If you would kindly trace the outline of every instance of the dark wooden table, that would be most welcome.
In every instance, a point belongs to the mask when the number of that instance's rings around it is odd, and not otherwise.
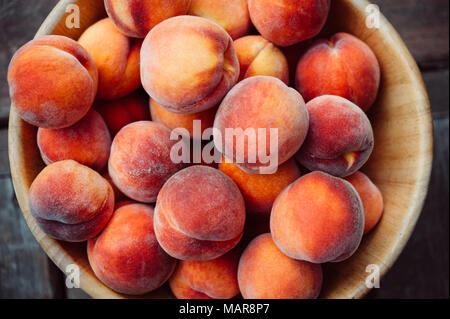
[[[421,68],[431,101],[434,123],[434,163],[429,191],[422,214],[415,230],[405,249],[391,270],[381,281],[381,288],[373,290],[366,298],[449,298],[449,64],[449,0],[373,0],[402,36]],[[79,289],[66,289],[63,275],[46,256],[37,243],[28,229],[17,205],[10,177],[7,152],[7,122],[10,103],[6,78],[7,66],[12,55],[18,48],[32,37],[57,0],[0,0],[0,70],[1,74],[0,87],[0,260],[0,298],[89,298]]]

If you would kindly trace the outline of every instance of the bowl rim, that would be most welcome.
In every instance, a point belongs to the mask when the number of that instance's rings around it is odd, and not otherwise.
[[[394,43],[398,50],[398,55],[409,68],[409,77],[421,99],[417,104],[418,113],[422,111],[425,115],[419,126],[422,131],[420,135],[422,145],[430,148],[430,152],[420,153],[420,171],[417,178],[421,180],[415,183],[413,201],[407,208],[408,223],[402,228],[405,230],[392,246],[387,254],[380,272],[381,279],[393,265],[399,256],[411,236],[422,210],[427,193],[432,168],[433,150],[433,126],[429,99],[422,76],[417,64],[403,40],[384,15],[380,13],[380,27],[385,29],[384,37],[387,42]],[[11,176],[16,196],[22,213],[31,232],[47,255],[58,267],[64,273],[67,266],[78,262],[68,255],[60,242],[48,236],[39,228],[29,212],[27,194],[29,189],[21,182],[25,177],[18,164],[24,164],[24,160],[21,156],[22,148],[14,146],[24,137],[21,130],[21,120],[11,104],[8,129],[8,148]],[[81,269],[80,274],[81,289],[94,298],[117,297],[123,299],[123,295],[116,293],[105,286]],[[60,0],[46,18],[36,33],[35,38],[55,32],[58,23],[66,13],[66,6],[78,2],[73,0]],[[363,298],[371,289],[362,283],[344,298]],[[366,0],[344,0],[362,13],[370,2]]]

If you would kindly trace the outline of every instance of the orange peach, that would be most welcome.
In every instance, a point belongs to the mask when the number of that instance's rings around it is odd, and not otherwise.
[[[238,269],[238,279],[239,285],[242,295],[245,299],[312,299],[317,298],[320,292],[322,284],[322,270],[320,265],[293,259],[283,254],[274,243],[270,234],[266,233],[255,238],[246,248],[240,259]]]
[[[319,40],[313,43],[307,50],[301,58],[296,69],[296,88],[300,92],[307,102],[316,97],[323,95],[335,95],[343,97],[351,101],[360,107],[365,112],[372,106],[376,99],[380,83],[380,67],[376,57],[368,45],[354,36],[346,33],[338,33],[332,36],[330,40]]]
[[[188,14],[191,15],[207,18],[215,22],[225,29],[233,39],[236,39],[243,36],[248,33],[251,25],[250,19],[248,11],[247,0],[192,0]]]
[[[140,91],[136,91],[128,96],[114,100],[97,100],[94,105],[96,110],[102,115],[109,129],[112,136],[115,136],[121,128],[133,122],[150,120],[150,116],[148,106],[148,96],[144,93]]]
[[[349,182],[353,185],[356,190],[361,198],[364,209],[365,219],[364,234],[366,234],[374,228],[381,218],[383,213],[383,198],[381,193],[377,186],[363,173],[358,171],[351,175],[345,178]]]
[[[300,163],[305,167],[311,171],[320,170],[339,177],[347,176],[352,174],[361,168],[367,161],[374,147],[374,139],[371,124],[365,113],[356,105],[342,97],[326,95],[315,98],[306,104],[308,110],[310,121],[309,131],[305,141],[302,147],[296,156]]]
[[[246,78],[258,75],[274,76],[282,80],[285,84],[289,84],[289,72],[287,60],[282,52],[270,42],[260,36],[250,35],[238,39],[234,41],[234,44],[240,66],[240,72],[239,81]]]
[[[199,133],[202,134],[207,129],[213,127],[217,107],[211,108],[207,110],[198,113],[188,114],[181,114],[168,111],[159,105],[154,99],[150,99],[150,110],[151,116],[153,121],[161,123],[171,130],[178,128],[186,129],[189,134],[188,138],[194,138],[201,139],[201,135],[199,136],[194,136],[194,122],[195,120],[199,121],[200,129]]]
[[[167,255],[160,247],[155,237],[153,220],[154,212],[152,207],[144,204],[128,204],[117,209],[108,224],[98,237],[89,240],[87,250],[90,264],[97,277],[107,286],[120,293],[135,295],[143,294],[159,288],[172,274],[176,266],[176,260]]]
[[[271,214],[270,227],[274,242],[283,253],[292,258],[316,263],[337,262],[347,259],[355,252],[359,245],[363,234],[364,224],[364,211],[360,197],[354,188],[349,182],[322,172],[312,172],[302,177],[292,184],[281,193],[274,203]]]
[[[280,46],[289,46],[313,37],[317,35],[323,27],[328,16],[331,0],[248,0],[249,14],[254,25],[261,35],[268,40]]]
[[[170,131],[161,124],[149,121],[141,121],[132,123],[120,130],[113,140],[108,167],[111,178],[120,191],[130,198],[142,202],[154,202],[160,189],[169,177],[179,170],[184,167],[184,163],[174,163],[171,158],[170,154],[173,146],[177,141],[170,140]]]
[[[8,71],[8,81],[11,99],[17,112],[22,119],[35,126],[54,129],[67,127],[74,124],[87,114],[97,93],[98,79],[97,67],[91,56],[76,42],[66,37],[53,35],[41,37],[26,44],[15,53],[11,60]]]
[[[98,68],[99,82],[97,98],[102,99],[115,99],[123,97],[134,91],[141,85],[139,67],[140,69],[140,49],[142,44],[142,40],[131,39],[122,34],[114,25],[110,19],[106,18],[95,23],[85,30],[78,40],[79,44],[87,50],[92,56]]]
[[[154,100],[167,110],[178,113],[197,113],[216,106],[229,90],[236,82],[239,75],[239,65],[231,38],[221,27],[207,19],[193,16],[179,16],[164,21],[151,30],[143,42],[141,53],[141,75],[143,87]]]
[[[207,166],[191,166],[180,171],[171,177],[163,186],[158,196],[155,211],[155,233],[160,244],[168,254],[178,259],[200,261],[215,259],[229,251],[238,243],[242,236],[245,220],[245,204],[239,189],[230,178],[218,170]]]
[[[300,177],[300,171],[295,161],[291,159],[279,166],[275,174],[249,174],[240,169],[237,165],[224,159],[223,160],[219,167],[220,170],[231,178],[237,184],[243,195],[248,211],[257,215],[269,216],[274,201],[281,191]]]
[[[29,203],[30,211],[37,223],[45,233],[54,238],[65,241],[76,242],[84,241],[97,235],[105,226],[113,213],[114,205],[114,193],[108,182],[95,171],[72,160],[64,160],[49,165],[40,172],[31,185],[29,192]]]
[[[55,129],[38,128],[37,143],[43,160],[47,165],[54,162],[69,159],[75,160],[81,164],[88,166],[98,171],[102,170],[106,166],[109,157],[111,142],[111,137],[107,127],[102,117],[96,111],[91,110],[85,117],[75,124],[67,128]]]
[[[101,172],[101,176],[107,180],[111,186],[113,190],[114,194],[115,202],[115,206],[116,210],[118,208],[117,205],[120,202],[128,202],[128,197],[121,192],[114,184],[110,176],[107,168]]]
[[[217,132],[214,136],[214,142],[217,148],[227,160],[234,162],[243,170],[249,173],[260,173],[264,169],[272,171],[273,161],[280,165],[290,159],[302,145],[307,133],[309,124],[308,113],[301,95],[295,90],[287,86],[279,79],[267,76],[256,76],[244,80],[237,84],[227,95],[222,102],[216,115],[214,126]],[[267,161],[261,154],[269,154]]]
[[[120,31],[129,37],[144,38],[153,27],[164,20],[174,16],[186,14],[189,8],[191,0],[109,0],[105,0],[105,7],[108,15]]]
[[[172,291],[178,299],[229,299],[239,294],[239,290],[237,278],[237,271],[239,259],[239,254],[235,249],[226,254],[213,260],[203,261],[180,261],[174,275],[170,278],[169,283]]]

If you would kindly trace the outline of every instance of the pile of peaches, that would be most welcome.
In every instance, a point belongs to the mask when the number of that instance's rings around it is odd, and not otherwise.
[[[380,191],[360,169],[367,161],[374,147],[372,126],[365,112],[375,103],[380,83],[380,68],[374,53],[363,41],[348,33],[337,33],[329,39],[316,39],[328,17],[331,0],[104,0],[108,17],[88,27],[77,41],[58,35],[44,36],[27,43],[16,52],[9,65],[8,80],[14,109],[23,120],[38,127],[37,142],[45,167],[34,180],[29,191],[29,208],[38,225],[51,237],[68,242],[87,242],[87,255],[94,273],[107,287],[124,294],[137,295],[153,291],[167,282],[177,298],[231,298],[241,294],[245,298],[317,298],[322,286],[322,263],[344,261],[356,251],[364,235],[376,226],[383,212],[383,200]],[[267,163],[251,160],[251,149],[269,150],[269,145],[255,145],[265,142],[268,136],[245,142],[247,149],[241,161],[236,160],[237,142],[213,140],[221,158],[221,163],[184,164],[171,161],[170,151],[178,141],[171,138],[172,129],[183,128],[192,134],[194,120],[200,120],[202,132],[211,128],[223,133],[227,129],[277,128],[278,166],[274,174],[257,174]]]

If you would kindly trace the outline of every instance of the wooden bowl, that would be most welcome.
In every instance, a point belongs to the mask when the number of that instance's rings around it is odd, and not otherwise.
[[[324,286],[321,294],[321,298],[360,298],[369,291],[365,282],[368,275],[366,267],[372,264],[379,265],[381,275],[385,274],[398,257],[410,236],[420,214],[427,191],[432,161],[432,122],[428,98],[421,75],[415,62],[399,35],[384,17],[380,15],[380,28],[366,28],[366,8],[369,3],[364,0],[334,0],[325,32],[345,31],[354,34],[366,42],[377,55],[382,71],[381,88],[377,102],[372,108],[369,116],[373,124],[375,139],[375,150],[364,170],[378,186],[383,194],[385,202],[384,216],[375,230],[365,237],[357,253],[348,260],[337,264],[328,264],[324,266]],[[30,185],[43,166],[36,143],[36,128],[22,121],[12,107],[9,123],[9,153],[11,172],[17,198],[25,218],[34,236],[54,263],[64,272],[69,264],[77,264],[81,271],[81,288],[92,297],[101,298],[121,298],[128,297],[110,290],[97,279],[90,267],[86,256],[85,245],[61,242],[51,238],[41,231],[30,214],[27,195]],[[48,34],[58,34],[77,39],[86,28],[99,19],[106,16],[103,5],[103,0],[63,0],[58,3],[37,32],[36,37]],[[80,9],[81,27],[72,29],[66,28],[66,5],[76,3]],[[173,297],[166,285],[158,290],[142,297],[158,298]]]

